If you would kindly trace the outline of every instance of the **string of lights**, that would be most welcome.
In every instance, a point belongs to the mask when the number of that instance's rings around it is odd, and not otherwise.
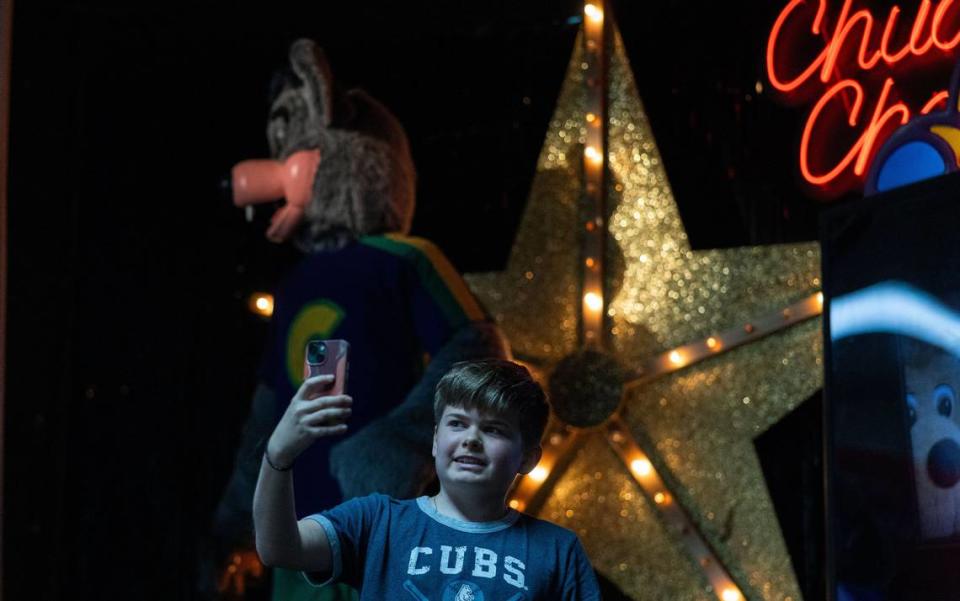
[[[821,314],[823,306],[823,292],[817,292],[780,310],[762,316],[744,324],[710,336],[704,339],[679,346],[655,356],[633,372],[637,379],[627,383],[627,387],[640,385],[653,379],[722,353],[785,329]]]
[[[559,461],[563,458],[571,458],[574,450],[581,441],[582,435],[580,431],[562,424],[556,423],[551,425],[544,437],[543,452],[541,459],[533,470],[526,476],[518,480],[515,487],[510,494],[509,506],[519,511],[536,511],[542,499],[542,492],[550,489],[562,471]]]
[[[649,457],[643,452],[632,436],[626,434],[629,430],[619,417],[615,417],[607,423],[608,441],[645,495],[656,509],[668,529],[678,533],[682,544],[690,556],[700,568],[713,590],[722,601],[738,601],[743,598],[742,593],[727,570],[723,565],[688,513],[676,499]]]
[[[583,254],[582,283],[583,297],[581,311],[582,337],[588,348],[603,346],[602,338],[605,309],[603,261],[606,230],[604,226],[606,143],[606,58],[607,52],[606,25],[602,0],[595,0],[585,5],[583,30],[584,60],[581,66],[586,84],[586,95],[585,130],[583,160],[585,212],[587,216],[582,250]]]

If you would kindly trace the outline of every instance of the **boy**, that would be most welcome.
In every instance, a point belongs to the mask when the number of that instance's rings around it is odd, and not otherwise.
[[[517,474],[532,471],[542,454],[539,444],[549,414],[544,393],[523,367],[502,359],[457,363],[438,384],[434,403],[435,427],[432,452],[441,489],[436,496],[400,501],[379,494],[355,499],[296,522],[290,469],[295,458],[317,438],[344,433],[352,401],[349,396],[320,396],[322,389],[333,381],[328,375],[308,379],[298,391],[270,439],[264,457],[254,499],[256,546],[265,564],[303,570],[312,582],[343,581],[359,589],[362,599],[404,599],[448,601],[594,600],[600,597],[594,573],[576,536],[571,531],[506,508],[505,496]]]

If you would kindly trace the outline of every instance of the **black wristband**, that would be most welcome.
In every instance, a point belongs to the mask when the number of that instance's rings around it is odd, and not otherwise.
[[[271,460],[267,451],[265,449],[264,454],[264,458],[268,465],[274,470],[280,472],[285,472],[290,470],[293,466],[293,464],[285,467],[279,467]]]

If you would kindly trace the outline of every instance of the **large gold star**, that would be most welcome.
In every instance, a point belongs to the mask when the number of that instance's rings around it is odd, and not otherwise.
[[[671,502],[679,506],[747,598],[800,599],[800,593],[751,440],[822,387],[820,319],[812,319],[762,338],[747,324],[747,343],[681,369],[670,370],[624,388],[620,409],[598,428],[573,428],[554,422],[546,444],[560,454],[545,482],[542,500],[528,509],[578,532],[596,567],[634,599],[716,599],[720,592],[709,587],[707,559],[694,557],[689,536],[662,508]],[[606,282],[609,352],[629,370],[659,364],[667,351],[752,322],[758,316],[773,314],[819,289],[819,251],[816,243],[703,251],[691,251],[619,35],[615,34],[609,63],[608,166]],[[578,41],[539,159],[529,201],[505,272],[468,276],[470,284],[509,335],[517,357],[549,371],[578,350],[581,299],[582,161],[585,127],[584,54]],[[656,496],[638,483],[650,467],[667,494]],[[646,459],[628,461],[634,449]],[[544,470],[533,479],[547,478]]]

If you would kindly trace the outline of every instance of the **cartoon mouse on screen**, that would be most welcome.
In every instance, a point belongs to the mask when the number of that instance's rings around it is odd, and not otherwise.
[[[912,341],[906,345],[905,378],[907,411],[909,417],[921,535],[924,540],[942,538],[960,535],[960,437],[958,393],[960,389],[960,358],[929,344]]]

